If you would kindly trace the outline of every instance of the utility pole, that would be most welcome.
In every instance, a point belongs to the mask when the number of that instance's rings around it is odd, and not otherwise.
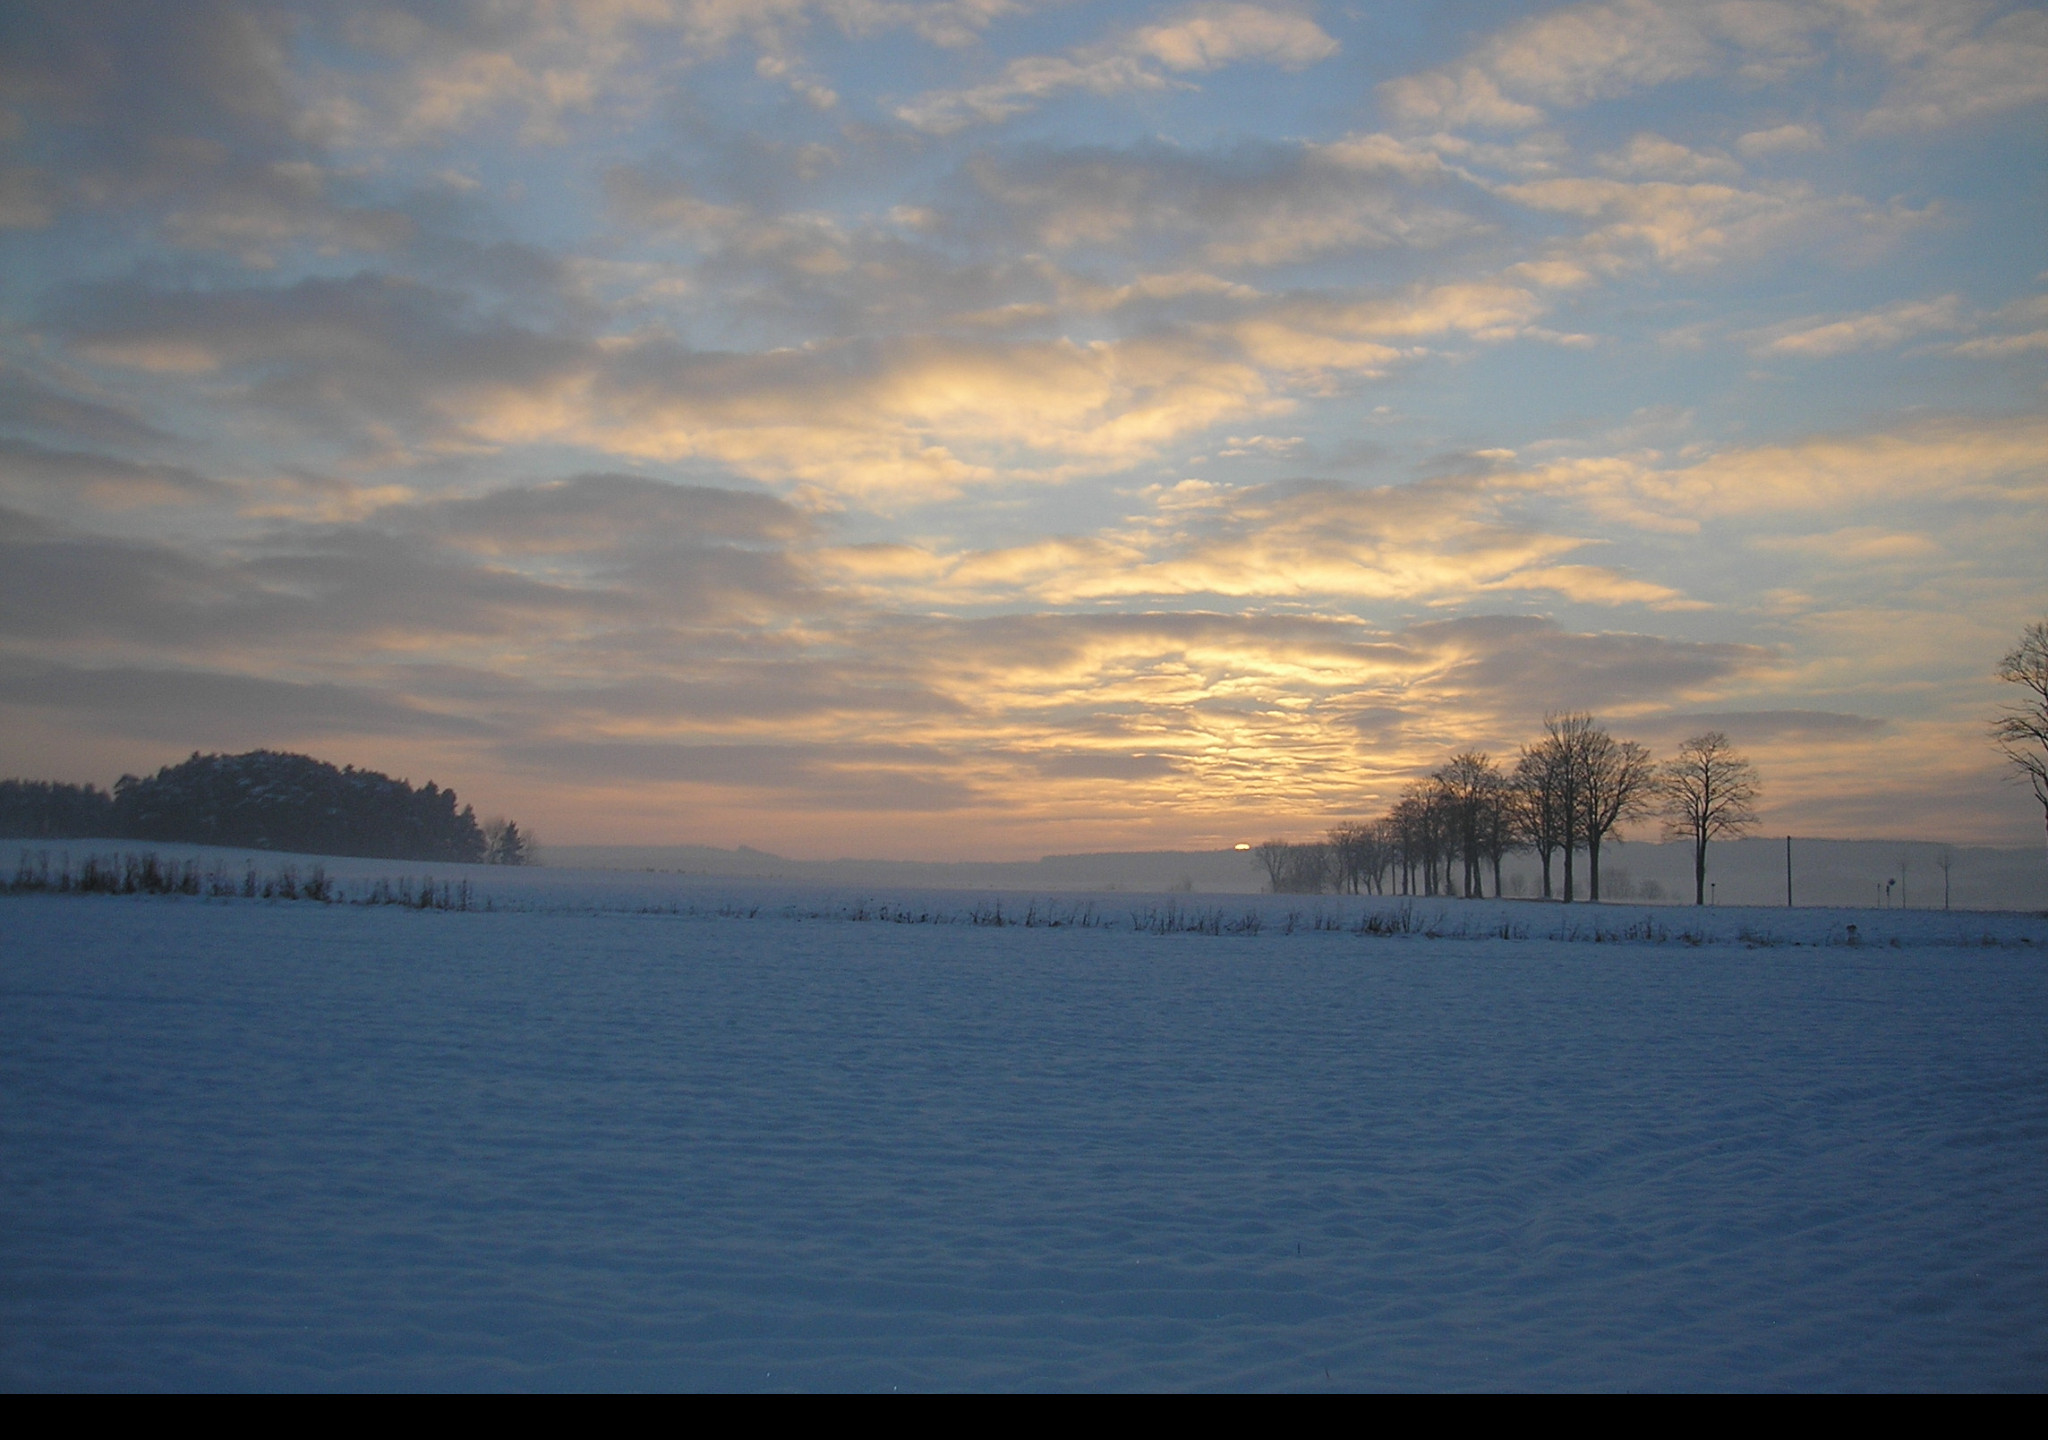
[[[1788,908],[1793,908],[1792,840],[1792,836],[1787,835],[1785,843],[1786,877],[1786,903]]]

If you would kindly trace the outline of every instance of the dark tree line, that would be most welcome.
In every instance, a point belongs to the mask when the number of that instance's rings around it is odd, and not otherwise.
[[[1521,748],[1511,770],[1476,750],[1461,752],[1408,789],[1383,818],[1335,826],[1322,843],[1267,842],[1255,849],[1275,892],[1312,893],[1327,890],[1354,893],[1480,897],[1490,876],[1494,897],[1502,895],[1502,865],[1508,853],[1531,851],[1539,860],[1543,898],[1599,900],[1602,849],[1627,821],[1658,813],[1666,819],[1666,835],[1695,843],[1696,901],[1704,902],[1707,841],[1743,832],[1755,821],[1756,773],[1717,731],[1686,739],[1675,759],[1661,767],[1640,743],[1615,739],[1587,713],[1547,715],[1541,738]],[[1579,859],[1583,854],[1585,885],[1581,892]]]
[[[118,838],[112,796],[95,786],[9,779],[0,781],[0,834],[13,838],[63,839],[67,838]]]
[[[304,755],[260,750],[238,755],[198,754],[147,777],[123,775],[110,795],[97,787],[17,780],[0,781],[0,835],[16,838],[119,838],[392,859],[520,864],[530,859],[531,840],[510,821],[480,826],[471,808],[431,781],[419,788],[378,772],[335,766]]]

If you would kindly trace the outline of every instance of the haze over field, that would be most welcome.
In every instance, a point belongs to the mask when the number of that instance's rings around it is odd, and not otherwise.
[[[2038,846],[2040,815],[1985,741],[1996,659],[2048,608],[2048,244],[2048,12],[1986,0],[1763,0],[1759,3],[1149,5],[797,0],[348,4],[9,5],[0,29],[0,731],[6,773],[106,784],[202,750],[292,749],[442,783],[563,843],[752,845],[790,856],[1005,860],[1087,851],[1210,850],[1384,810],[1406,782],[1464,746],[1511,754],[1550,709],[1581,708],[1661,753],[1699,729],[1723,729],[1760,767],[1766,831]]]

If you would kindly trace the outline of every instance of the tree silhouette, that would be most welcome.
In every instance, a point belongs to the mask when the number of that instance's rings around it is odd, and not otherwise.
[[[483,825],[484,850],[483,859],[487,864],[519,866],[533,863],[535,848],[532,834],[521,831],[516,822],[502,818],[494,818]]]
[[[2044,826],[2048,826],[2048,619],[2027,625],[2019,645],[2002,659],[1997,670],[1998,678],[2021,689],[2021,698],[2007,706],[1992,724],[1992,736],[2007,760],[2028,782],[2044,813]]]
[[[1487,849],[1486,838],[1497,828],[1496,817],[1502,805],[1504,784],[1498,769],[1484,753],[1466,751],[1456,755],[1432,776],[1442,799],[1449,831],[1463,865],[1462,885],[1452,891],[1472,898],[1483,894],[1480,868]]]
[[[1549,764],[1554,766],[1553,779],[1556,789],[1556,799],[1563,822],[1561,840],[1564,864],[1562,901],[1572,903],[1576,898],[1575,852],[1584,828],[1589,761],[1595,734],[1600,734],[1591,715],[1581,711],[1545,715],[1545,738],[1538,744],[1547,751]]]
[[[146,778],[124,775],[114,787],[114,810],[125,837],[338,855],[466,862],[483,859],[484,839],[470,808],[457,809],[457,795],[430,782],[420,788],[378,772],[337,767],[304,755],[260,750],[238,755],[199,754]]]
[[[1754,767],[1734,750],[1725,733],[1710,731],[1682,740],[1676,757],[1662,767],[1658,778],[1667,838],[1692,840],[1694,851],[1696,905],[1704,905],[1706,896],[1707,849],[1710,839],[1743,835],[1757,820],[1754,803],[1761,792]]]
[[[1656,765],[1648,750],[1634,741],[1616,741],[1598,726],[1591,726],[1583,740],[1579,828],[1585,840],[1588,859],[1588,899],[1597,903],[1600,899],[1600,860],[1602,843],[1622,821],[1645,813],[1654,797]]]
[[[9,779],[0,782],[0,836],[27,839],[111,838],[119,833],[112,796],[94,786]]]
[[[1533,746],[1523,746],[1512,784],[1512,817],[1519,842],[1536,851],[1540,861],[1542,897],[1547,900],[1554,896],[1552,862],[1556,850],[1571,843],[1571,828],[1564,793],[1564,758],[1557,742],[1548,735]]]
[[[470,807],[458,807],[458,796],[430,781],[421,788],[375,771],[341,768],[305,755],[261,750],[235,755],[193,753],[186,761],[146,777],[123,775],[110,796],[94,787],[19,780],[0,781],[0,833],[15,838],[119,838],[383,858],[472,862],[486,859],[487,843]],[[495,851],[502,863],[532,863],[533,838],[504,821],[508,837]]]
[[[1384,893],[1384,877],[1394,850],[1387,837],[1387,824],[1382,821],[1342,823],[1329,831],[1327,842],[1339,890],[1351,893]]]

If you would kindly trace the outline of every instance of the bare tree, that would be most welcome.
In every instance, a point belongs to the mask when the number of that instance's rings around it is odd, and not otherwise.
[[[2028,782],[2043,810],[2044,825],[2048,825],[2048,618],[2026,626],[2019,646],[2002,658],[1997,671],[1998,678],[2021,689],[2020,699],[2008,705],[1992,723],[1992,735],[2005,757]]]
[[[1424,833],[1425,862],[1429,868],[1428,893],[1448,895],[1456,892],[1452,879],[1452,866],[1458,855],[1455,811],[1452,798],[1441,783],[1433,782],[1425,788],[1424,816],[1426,823]]]
[[[1492,868],[1494,899],[1502,898],[1502,865],[1506,854],[1520,847],[1515,792],[1511,781],[1503,776],[1496,775],[1489,802],[1482,814],[1479,830],[1480,852]]]
[[[1495,814],[1500,808],[1503,783],[1497,766],[1483,753],[1469,751],[1458,754],[1432,775],[1441,796],[1450,836],[1463,865],[1462,883],[1452,891],[1472,898],[1483,894],[1481,864],[1486,852],[1485,837],[1495,826]]]
[[[1563,901],[1571,904],[1576,898],[1574,857],[1588,811],[1586,792],[1591,751],[1596,747],[1595,736],[1604,737],[1590,714],[1580,712],[1545,715],[1545,738],[1541,745],[1547,749],[1554,772],[1556,800],[1563,823],[1560,842],[1564,860]]]
[[[1364,821],[1335,825],[1327,832],[1325,841],[1331,857],[1338,892],[1358,894],[1364,884],[1363,872],[1365,861],[1366,840],[1370,827]]]
[[[1369,843],[1367,873],[1373,894],[1385,895],[1387,874],[1395,863],[1397,851],[1390,822],[1384,818],[1369,823]]]
[[[1330,847],[1317,842],[1295,843],[1275,839],[1264,842],[1253,851],[1268,872],[1273,893],[1320,893],[1329,885],[1332,869]]]
[[[1600,854],[1603,841],[1623,821],[1647,812],[1655,796],[1656,765],[1649,751],[1634,741],[1617,741],[1596,726],[1589,729],[1582,744],[1581,803],[1579,826],[1587,847],[1590,901],[1600,900]]]
[[[1451,847],[1444,843],[1448,838],[1444,832],[1444,791],[1437,785],[1422,785],[1415,790],[1415,860],[1421,870],[1421,894],[1434,896],[1442,886],[1444,854]]]
[[[1449,863],[1457,857],[1453,806],[1444,785],[1433,779],[1426,783],[1411,786],[1389,814],[1388,823],[1398,850],[1397,860],[1403,879],[1403,893],[1414,894],[1420,881],[1420,894],[1432,896],[1450,891]]]
[[[1734,750],[1726,734],[1710,730],[1682,741],[1677,756],[1662,767],[1658,780],[1667,838],[1692,840],[1694,851],[1696,905],[1705,905],[1707,849],[1710,839],[1742,835],[1757,822],[1754,804],[1761,791],[1754,767]]]
[[[1570,829],[1562,795],[1563,765],[1558,744],[1548,736],[1534,746],[1523,746],[1513,779],[1512,812],[1517,842],[1535,850],[1540,858],[1543,899],[1553,899],[1552,857],[1560,846],[1569,843]]]
[[[1417,812],[1420,802],[1412,795],[1406,795],[1392,807],[1385,821],[1389,841],[1395,850],[1390,863],[1396,874],[1396,890],[1403,895],[1413,895],[1415,865],[1418,852],[1417,834],[1419,826]]]
[[[1313,894],[1320,893],[1330,886],[1333,876],[1332,856],[1327,845],[1315,841],[1290,845],[1290,853],[1280,889],[1287,893]]]
[[[1253,847],[1253,856],[1267,871],[1271,891],[1279,894],[1291,859],[1291,843],[1275,838]]]
[[[1353,822],[1333,827],[1328,833],[1327,844],[1337,889],[1355,894],[1367,892],[1383,893],[1383,878],[1388,865],[1388,847],[1385,822]]]
[[[1421,787],[1411,787],[1393,809],[1389,817],[1399,851],[1402,894],[1418,894],[1418,879],[1424,894],[1434,894],[1436,887],[1436,867],[1439,844],[1437,832],[1439,813],[1432,793]]]

